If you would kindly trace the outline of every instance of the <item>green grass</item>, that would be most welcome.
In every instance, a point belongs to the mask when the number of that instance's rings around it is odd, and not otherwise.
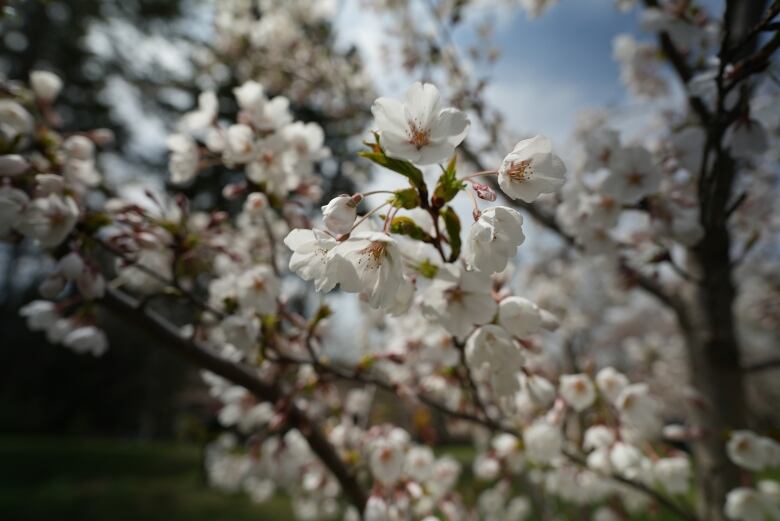
[[[72,519],[82,521],[174,521],[179,520],[202,521],[284,520],[293,518],[286,498],[278,498],[262,505],[253,504],[247,497],[230,495],[208,488],[203,479],[200,448],[191,445],[90,440],[0,438],[0,519],[12,521],[56,521]]]
[[[280,496],[262,505],[254,504],[244,495],[229,495],[210,488],[204,481],[201,449],[196,445],[105,440],[21,438],[0,438],[0,520],[17,521],[192,521],[281,521],[293,519],[288,499]],[[463,474],[458,488],[468,502],[473,502],[480,491],[487,485],[473,480],[470,465],[475,450],[466,446],[446,446],[436,451],[440,454],[448,453],[463,464]],[[632,521],[672,521],[674,517],[663,511],[632,516]],[[563,507],[561,519],[580,519],[576,508]]]

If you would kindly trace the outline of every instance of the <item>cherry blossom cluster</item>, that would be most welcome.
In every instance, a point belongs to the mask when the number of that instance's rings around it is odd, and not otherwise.
[[[169,194],[149,187],[139,195],[108,186],[98,167],[97,149],[111,141],[107,130],[61,133],[55,103],[63,82],[50,72],[36,71],[27,82],[0,83],[0,239],[35,244],[53,261],[39,289],[41,298],[19,310],[31,328],[77,352],[101,356],[109,344],[97,324],[97,306],[133,298],[132,315],[154,320],[167,315],[176,340],[222,362],[201,372],[227,432],[209,445],[204,463],[212,486],[263,502],[279,491],[291,496],[297,519],[437,520],[502,519],[522,521],[540,513],[540,498],[555,497],[565,508],[592,505],[594,520],[612,521],[659,506],[689,520],[695,465],[687,449],[722,434],[686,418],[714,406],[691,385],[689,341],[698,333],[700,314],[683,299],[703,286],[701,269],[690,261],[708,231],[700,191],[713,164],[702,153],[721,143],[741,171],[727,215],[743,256],[758,244],[768,262],[748,260],[732,278],[745,287],[734,305],[741,335],[762,350],[777,337],[777,290],[764,283],[777,252],[776,175],[776,91],[757,88],[755,97],[726,84],[746,69],[713,60],[722,30],[702,8],[675,8],[666,2],[642,11],[642,24],[696,65],[686,86],[692,109],[668,106],[648,128],[631,134],[606,110],[590,113],[576,130],[580,153],[570,171],[548,138],[538,135],[507,145],[475,82],[452,49],[442,57],[442,91],[430,82],[413,82],[403,100],[383,96],[371,103],[366,79],[347,56],[330,55],[322,49],[334,3],[266,0],[220,2],[216,15],[217,42],[206,64],[233,63],[240,84],[229,93],[206,89],[168,137]],[[744,472],[744,482],[715,507],[734,520],[780,519],[778,484],[763,475],[780,463],[778,442],[741,429],[714,445]],[[325,168],[333,156],[326,125],[296,119],[303,102],[343,122],[370,109],[374,122],[355,161],[396,182],[393,188],[327,195]],[[624,84],[638,97],[660,99],[672,85],[654,46],[623,35],[614,42]],[[422,34],[406,2],[374,2],[384,11],[404,10],[407,71],[433,60],[420,53]],[[462,491],[462,462],[433,448],[440,438],[466,441],[474,451],[466,465],[478,482],[477,494]],[[537,237],[530,217],[554,231],[560,244],[552,253]],[[218,182],[220,191],[205,205],[187,193],[208,182]],[[434,8],[436,20],[456,19],[465,2]],[[698,113],[726,112],[716,136]],[[530,16],[538,16],[556,1],[520,1]],[[345,334],[357,344],[358,354],[338,352]],[[185,320],[167,311],[168,303],[189,307]],[[488,140],[483,159],[465,140]],[[387,402],[404,405],[398,416],[381,414]],[[339,309],[354,294],[358,313]],[[243,384],[216,373],[227,365]],[[448,34],[445,26],[437,26],[431,40]]]

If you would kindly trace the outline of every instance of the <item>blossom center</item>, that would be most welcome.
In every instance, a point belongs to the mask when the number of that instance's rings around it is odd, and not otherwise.
[[[532,161],[528,159],[520,161],[513,161],[507,170],[507,174],[511,180],[518,182],[528,181],[533,175]]]
[[[628,176],[628,183],[633,186],[641,186],[643,183],[643,175],[639,172],[633,171],[635,172],[631,172]]]
[[[387,247],[386,243],[381,241],[372,241],[369,245],[360,252],[362,255],[360,263],[366,262],[369,268],[373,269],[378,268],[381,263]]]
[[[409,140],[410,144],[414,145],[418,150],[430,143],[430,131],[417,124],[414,122],[409,122]]]
[[[445,292],[448,298],[453,302],[460,303],[463,301],[465,294],[463,290],[459,287],[456,287],[449,289]]]

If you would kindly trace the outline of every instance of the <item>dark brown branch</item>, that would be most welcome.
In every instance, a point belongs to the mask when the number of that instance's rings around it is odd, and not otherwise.
[[[685,85],[693,78],[693,72],[684,55],[676,46],[667,32],[659,32],[658,37],[658,43],[663,53],[667,58],[678,76]],[[691,95],[688,98],[691,108],[696,112],[704,125],[709,122],[711,115],[706,105],[701,98]],[[660,8],[657,0],[644,0],[645,6],[649,8]]]
[[[746,373],[752,373],[761,372],[767,370],[780,369],[780,358],[776,358],[755,363],[743,365],[742,371]]]
[[[613,480],[645,494],[654,499],[656,502],[681,519],[688,521],[698,521],[698,518],[692,513],[685,510],[668,498],[645,484],[627,478],[617,473],[608,473],[607,477]],[[564,451],[564,455],[570,460],[587,468],[587,462],[579,456],[568,451]]]
[[[774,53],[780,46],[780,30],[760,49],[754,54],[746,58],[735,65],[734,69],[729,78],[729,82],[724,89],[726,93],[732,90],[742,81],[755,74],[765,71],[771,62],[771,58]]]
[[[671,308],[677,313],[683,313],[683,306],[676,295],[669,293],[657,282],[629,265],[627,261],[621,259],[619,267],[629,280],[655,297],[661,302]],[[569,246],[579,249],[573,237],[560,228],[554,216],[533,203],[528,203],[513,199],[510,204],[526,212],[535,220],[554,233]],[[479,171],[488,170],[478,156],[465,142],[460,148],[461,154]]]
[[[264,382],[249,369],[227,360],[214,353],[210,349],[182,336],[177,328],[171,324],[164,317],[152,310],[139,308],[136,302],[126,295],[109,287],[103,302],[109,308],[117,312],[123,319],[130,320],[139,326],[154,333],[161,341],[160,345],[200,367],[206,369],[235,384],[245,388],[260,400],[275,403],[286,398],[278,386]],[[363,511],[367,498],[355,476],[348,468],[319,427],[313,422],[298,408],[290,402],[287,411],[287,419],[290,425],[299,430],[307,441],[311,449],[336,478],[350,501],[359,511]]]

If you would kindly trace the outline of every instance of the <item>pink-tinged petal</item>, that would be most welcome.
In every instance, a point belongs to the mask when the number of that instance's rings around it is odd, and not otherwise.
[[[432,129],[430,136],[431,140],[445,139],[453,146],[460,144],[468,133],[470,122],[466,113],[457,109],[452,108],[448,108],[441,111],[438,115]]]
[[[432,84],[428,83],[415,82],[409,89],[406,94],[406,111],[405,115],[407,120],[415,124],[419,128],[425,129],[430,128],[431,124],[440,111],[440,94],[438,88]]]
[[[376,122],[377,127],[380,132],[390,132],[405,135],[407,130],[407,123],[404,117],[404,105],[399,101],[391,98],[381,97],[376,100],[372,106],[371,110]]]

